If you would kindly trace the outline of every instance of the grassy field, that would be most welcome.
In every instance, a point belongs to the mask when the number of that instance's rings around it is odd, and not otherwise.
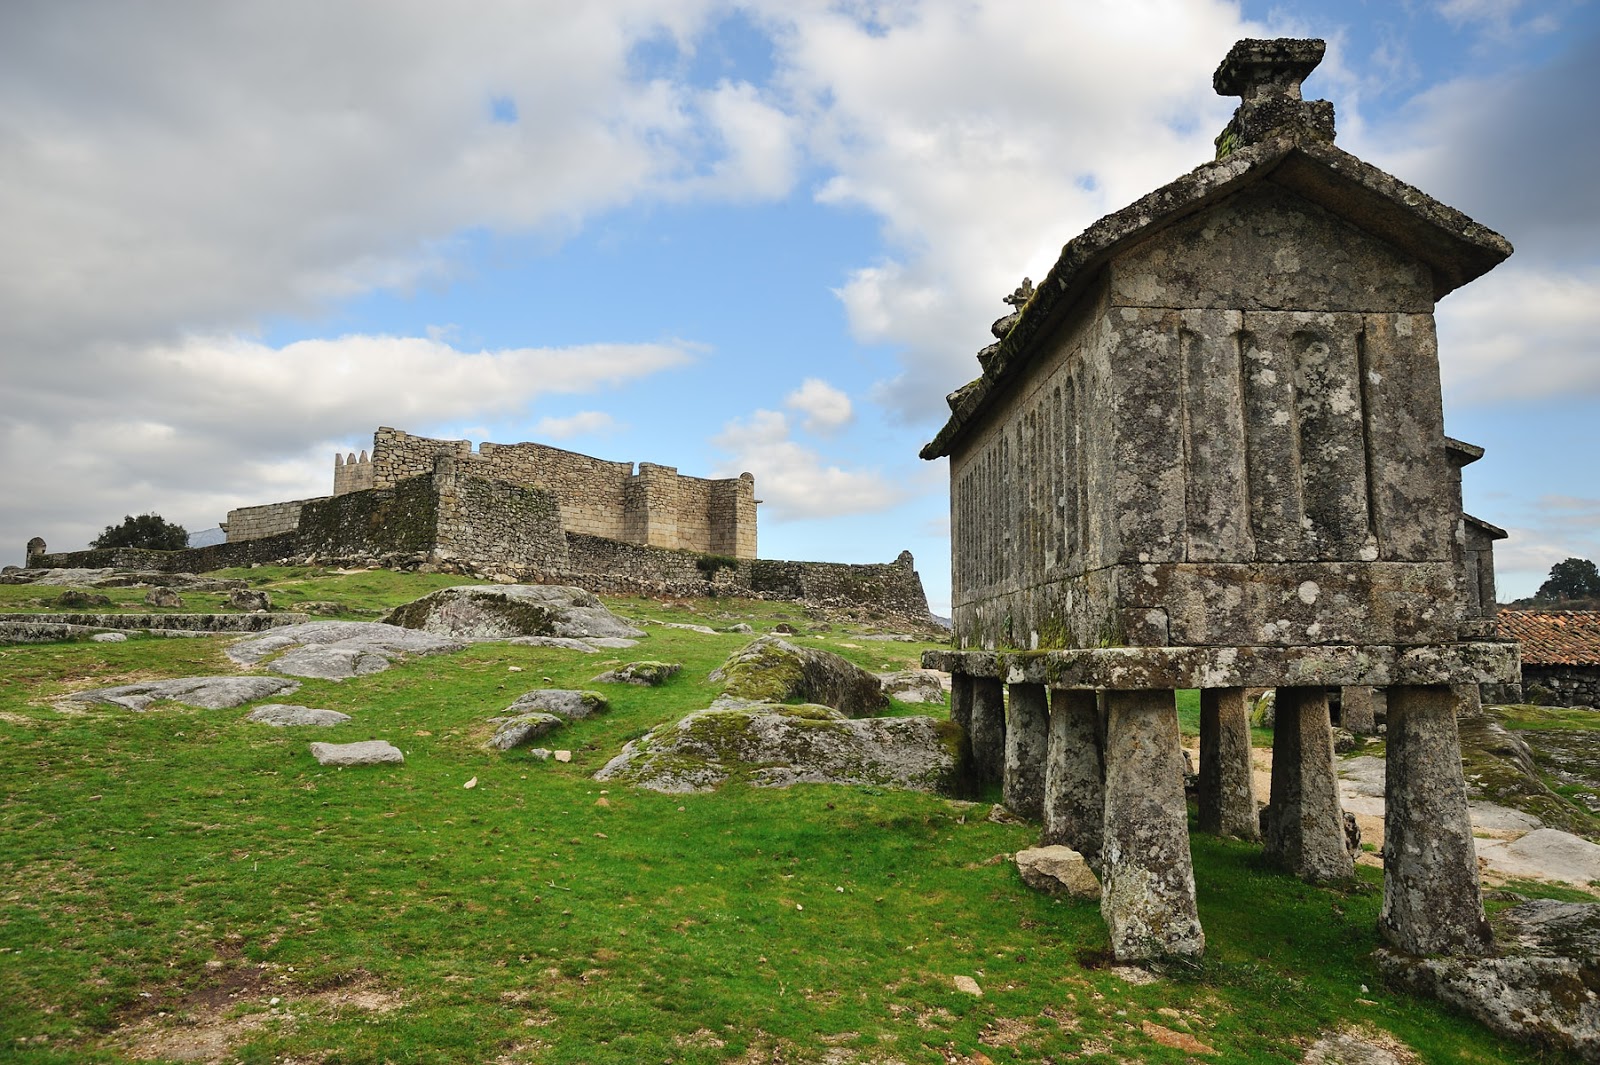
[[[34,645],[0,651],[0,1060],[51,1063],[186,1059],[226,1062],[857,1062],[1298,1062],[1317,1031],[1348,1024],[1394,1034],[1430,1062],[1528,1062],[1540,1060],[1441,1007],[1386,990],[1369,960],[1381,890],[1372,871],[1347,890],[1314,889],[1262,866],[1255,847],[1195,836],[1194,854],[1209,951],[1202,965],[1145,982],[1108,965],[1104,930],[1095,904],[1052,900],[1027,890],[1004,855],[1031,844],[1034,830],[988,822],[987,806],[879,789],[814,786],[679,796],[604,787],[589,778],[627,739],[708,703],[716,692],[705,674],[749,638],[653,627],[637,649],[596,655],[489,643],[344,682],[310,681],[286,701],[344,711],[355,719],[334,729],[277,729],[243,722],[244,709],[60,712],[52,699],[69,691],[151,677],[232,673],[223,638]],[[682,662],[686,668],[663,689],[610,687],[613,710],[540,741],[573,751],[570,765],[484,750],[489,718],[532,687],[582,687],[611,664],[639,657]],[[609,601],[624,616],[706,624],[795,625],[801,639],[877,670],[912,665],[927,644],[861,641],[858,627],[823,626],[790,603]],[[460,579],[270,569],[239,572],[280,602],[340,600],[358,617]],[[307,752],[308,740],[388,739],[406,751],[406,765],[340,770],[320,767]],[[956,975],[976,980],[981,997],[956,989]]]

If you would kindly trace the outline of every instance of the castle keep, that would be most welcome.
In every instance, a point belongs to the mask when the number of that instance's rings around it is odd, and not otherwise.
[[[333,497],[371,489],[392,490],[409,478],[433,474],[438,458],[451,459],[460,475],[542,490],[554,497],[564,531],[634,544],[746,559],[757,557],[755,479],[748,472],[737,478],[709,479],[681,476],[675,468],[647,463],[612,462],[534,443],[502,444],[483,442],[475,454],[469,441],[429,439],[382,426],[375,432],[372,452],[334,457]],[[223,526],[230,542],[274,535],[296,528],[305,500],[232,510]]]
[[[928,653],[924,664],[954,673],[952,714],[965,724],[979,773],[1002,780],[1009,805],[1043,819],[1046,839],[1082,850],[1104,877],[1103,911],[1117,958],[1200,954],[1205,943],[1194,902],[1174,688],[1201,688],[1200,826],[1254,839],[1283,867],[1311,881],[1352,876],[1332,759],[1328,689],[1386,688],[1388,705],[1384,936],[1410,953],[1481,952],[1488,945],[1454,721],[1459,694],[1516,675],[1516,645],[1489,641],[1494,528],[1460,515],[1459,469],[1482,451],[1445,438],[1433,304],[1510,255],[1505,239],[1335,146],[1332,104],[1301,99],[1300,85],[1324,54],[1321,40],[1239,41],[1215,73],[1217,93],[1243,98],[1211,162],[1095,224],[1068,244],[1037,292],[1025,283],[979,358],[982,375],[950,395],[950,419],[921,455],[950,460],[955,651]],[[1259,826],[1251,779],[1245,687],[1277,688],[1272,794]]]

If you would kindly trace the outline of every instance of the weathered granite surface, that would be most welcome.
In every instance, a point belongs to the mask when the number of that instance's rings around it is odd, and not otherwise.
[[[539,712],[530,712],[491,718],[491,722],[499,725],[494,734],[485,744],[489,748],[504,751],[525,745],[564,726],[566,719],[553,713]]]
[[[508,716],[537,711],[554,715],[566,720],[581,720],[608,711],[610,707],[609,700],[601,693],[587,690],[537,689],[520,695],[505,711]]]
[[[1014,857],[1020,876],[1030,888],[1052,895],[1064,895],[1088,899],[1100,899],[1101,885],[1083,855],[1064,845],[1049,845],[1020,851]]]
[[[500,586],[465,586],[443,589],[394,610],[382,620],[390,624],[448,636],[496,639],[527,636],[576,638],[599,637],[640,639],[645,633],[612,614],[595,595],[580,588],[557,585],[504,585]]]
[[[1463,1010],[1500,1034],[1588,1062],[1600,1062],[1600,909],[1600,904],[1563,903],[1552,900],[1533,900],[1504,911],[1497,920],[1504,957],[1422,957],[1387,948],[1376,953],[1379,966],[1390,979],[1414,991],[1430,995]]]
[[[468,646],[465,641],[382,623],[324,620],[292,625],[236,642],[227,649],[228,657],[243,665],[267,664],[267,668],[287,675],[336,679],[381,672],[395,659],[405,655],[427,655],[451,652]]]
[[[164,700],[205,709],[226,709],[269,696],[291,693],[300,687],[299,682],[278,678],[254,676],[220,676],[216,677],[197,677],[150,681],[78,692],[66,697],[69,701],[115,705],[139,712],[145,711],[153,703]]]
[[[316,742],[310,744],[310,752],[321,766],[348,767],[404,763],[404,754],[396,747],[383,739],[339,744]]]
[[[682,670],[682,664],[653,661],[638,661],[624,664],[616,669],[605,672],[591,679],[593,683],[618,683],[646,687],[659,687]]]
[[[799,783],[864,784],[951,793],[957,782],[959,766],[953,729],[933,719],[922,717],[848,719],[832,708],[818,705],[757,704],[735,708],[709,708],[657,729],[630,743],[594,776],[597,780],[622,782],[668,793],[710,791],[731,779],[742,779],[759,786],[787,786]]]
[[[245,720],[279,727],[302,726],[330,727],[351,720],[351,716],[337,711],[284,704],[265,704],[245,715]]]
[[[818,648],[802,646],[775,636],[762,636],[730,656],[723,665],[709,675],[711,680],[722,683],[727,695],[736,699],[779,703],[792,701],[828,705],[851,717],[869,716],[888,708],[888,699],[878,677],[832,652]]]

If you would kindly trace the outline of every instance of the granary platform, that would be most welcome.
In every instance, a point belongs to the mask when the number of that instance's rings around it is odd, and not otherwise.
[[[1473,641],[1419,646],[1347,645],[1212,647],[1129,647],[1025,651],[927,651],[921,660],[924,668],[1000,680],[1008,684],[1038,684],[1050,689],[1149,690],[1333,686],[1410,686],[1505,683],[1519,677],[1519,646],[1514,642]]]

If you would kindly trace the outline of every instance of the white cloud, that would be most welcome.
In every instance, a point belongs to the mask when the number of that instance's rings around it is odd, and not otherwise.
[[[1461,77],[1428,89],[1411,101],[1397,119],[1357,140],[1350,149],[1508,237],[1518,249],[1513,261],[1526,268],[1532,259],[1539,269],[1591,262],[1600,239],[1600,213],[1594,209],[1593,176],[1600,168],[1600,138],[1575,133],[1594,128],[1592,100],[1600,89],[1600,34],[1589,34],[1550,63],[1490,77]],[[1499,271],[1473,288],[1494,283]]]
[[[787,195],[793,185],[799,163],[799,124],[796,119],[762,98],[756,88],[744,82],[723,82],[710,91],[696,94],[697,108],[708,128],[708,139],[722,149],[705,174],[684,183],[678,195],[714,196],[730,200],[777,199]]]
[[[1600,359],[1595,358],[1595,338],[1600,335],[1600,268],[1575,272],[1520,269],[1514,261],[1445,300],[1438,312],[1441,370],[1447,403],[1477,404],[1553,396],[1600,395]]]
[[[759,198],[786,194],[795,167],[790,122],[747,85],[730,83],[705,91],[633,75],[629,55],[640,42],[661,35],[688,38],[721,8],[715,0],[625,0],[601,5],[483,4],[461,11],[422,4],[328,6],[290,1],[271,5],[212,3],[167,19],[125,4],[43,5],[7,12],[0,50],[0,142],[7,145],[0,218],[9,245],[0,266],[0,327],[6,339],[81,361],[81,348],[92,340],[172,338],[174,328],[209,332],[250,327],[263,314],[304,314],[372,288],[401,288],[452,274],[461,230],[568,232],[591,213],[639,199],[697,194]],[[496,122],[494,100],[510,101],[517,119]]]
[[[1008,310],[999,300],[1027,274],[1039,280],[1066,241],[1095,219],[1207,159],[1233,104],[1203,91],[1219,58],[1246,29],[1233,3],[1166,0],[1130,5],[1039,4],[1028,0],[996,0],[982,4],[900,4],[840,9],[816,4],[767,4],[779,40],[780,79],[810,123],[810,152],[834,174],[816,192],[822,203],[867,207],[881,219],[889,256],[858,267],[837,291],[858,340],[901,348],[904,372],[881,393],[897,413],[920,421],[938,418],[944,394],[978,373],[973,354],[990,340],[986,326]]]
[[[910,497],[906,489],[875,470],[850,469],[830,462],[815,451],[793,440],[787,416],[779,411],[758,409],[745,419],[731,420],[710,443],[730,456],[715,476],[732,476],[747,470],[755,476],[758,496],[763,500],[762,518],[778,521],[831,517],[882,511],[898,505]]]
[[[544,417],[535,426],[535,435],[539,437],[560,440],[576,436],[614,432],[621,427],[609,413],[594,411],[581,411],[567,417]]]
[[[850,423],[853,417],[853,408],[849,395],[818,378],[808,378],[784,400],[786,406],[804,415],[803,426],[806,431],[825,435],[833,432]]]
[[[235,338],[190,338],[176,344],[107,352],[96,390],[67,396],[31,387],[0,419],[0,497],[10,501],[0,519],[0,537],[17,548],[35,534],[66,550],[80,546],[94,530],[123,513],[152,509],[193,528],[208,527],[232,507],[328,494],[333,455],[358,449],[380,423],[426,432],[430,427],[469,424],[489,415],[517,418],[539,397],[614,388],[691,362],[691,346],[680,344],[608,344],[463,352],[437,340],[410,337],[350,336],[271,347]],[[87,530],[82,517],[89,500],[109,516]],[[588,411],[569,420],[598,428],[600,416]]]

